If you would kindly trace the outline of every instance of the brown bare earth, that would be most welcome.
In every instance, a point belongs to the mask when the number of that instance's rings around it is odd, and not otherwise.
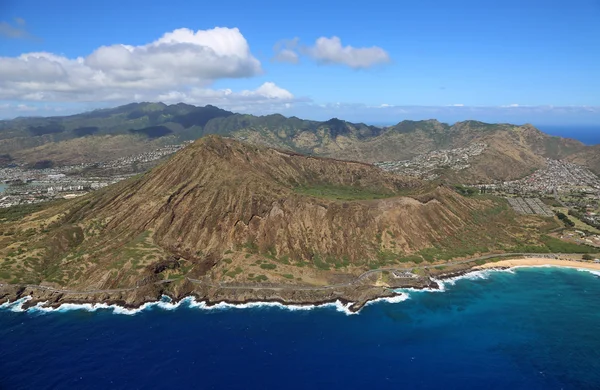
[[[567,158],[572,162],[581,165],[586,166],[596,173],[596,174],[600,174],[600,145],[595,145],[586,148],[578,153],[571,155]]]
[[[441,266],[439,273],[450,260],[463,259],[486,253],[510,251],[520,245],[541,245],[545,232],[558,226],[554,220],[530,216],[517,216],[503,200],[484,196],[467,198],[444,186],[389,174],[369,164],[312,157],[255,146],[210,135],[197,141],[149,172],[80,198],[49,205],[44,209],[13,218],[9,213],[0,222],[0,301],[31,294],[36,302],[47,301],[51,303],[100,301],[137,305],[166,293],[174,297],[193,295],[210,302],[227,301],[274,300],[291,303],[312,303],[339,300],[357,302],[358,307],[373,298],[393,295],[370,269],[416,269],[425,262],[430,267]],[[432,285],[427,273],[419,273],[401,283],[420,288]]]
[[[406,132],[402,126],[406,126],[406,121],[387,129],[380,135],[364,140],[355,139],[341,144],[337,142],[315,150],[316,153],[337,158],[350,158],[370,162],[410,159],[418,155],[436,150],[464,147],[475,142],[485,143],[487,147],[481,155],[474,158],[469,168],[459,172],[449,171],[439,173],[452,182],[469,183],[482,183],[498,180],[511,180],[523,177],[545,166],[545,158],[561,159],[576,153],[579,157],[577,162],[583,165],[592,160],[592,149],[575,140],[548,136],[531,125],[489,124],[473,121],[458,122],[452,127],[434,120],[427,121],[414,122],[415,129]]]

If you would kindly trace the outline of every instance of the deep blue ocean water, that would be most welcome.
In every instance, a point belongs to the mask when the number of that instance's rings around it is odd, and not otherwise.
[[[409,292],[409,299],[399,303],[376,303],[366,307],[357,315],[347,315],[332,308],[320,308],[308,311],[290,311],[278,308],[230,309],[204,310],[182,306],[174,310],[148,309],[134,315],[115,314],[109,309],[88,312],[83,310],[47,313],[0,311],[0,389],[115,389],[184,388],[207,389],[338,389],[600,389],[600,278],[595,274],[574,270],[539,268],[489,273],[486,279],[463,279],[447,285],[445,292]]]
[[[537,128],[547,134],[557,136],[576,139],[588,145],[600,144],[600,125],[593,126],[593,125],[584,126],[580,125],[571,126],[567,125],[538,125]]]

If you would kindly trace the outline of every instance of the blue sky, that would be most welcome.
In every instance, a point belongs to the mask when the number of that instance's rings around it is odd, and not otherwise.
[[[469,119],[523,123],[568,124],[600,124],[600,0],[547,1],[431,1],[305,1],[299,4],[280,1],[181,1],[151,2],[146,0],[60,1],[4,0],[0,6],[0,117],[67,113],[143,100],[212,104],[237,111],[261,114],[273,112],[318,119],[335,117],[372,123],[394,123],[404,119],[436,118],[446,121]]]

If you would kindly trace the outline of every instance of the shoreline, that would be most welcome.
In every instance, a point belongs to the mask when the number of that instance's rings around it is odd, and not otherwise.
[[[487,263],[473,268],[473,270],[486,270],[498,268],[506,269],[522,267],[529,267],[533,268],[538,267],[556,267],[560,268],[583,269],[594,271],[600,271],[600,263],[595,263],[580,261],[532,257],[530,258],[526,258],[503,260]]]
[[[225,296],[218,293],[208,294],[192,290],[178,292],[156,285],[147,287],[142,297],[132,297],[136,291],[122,292],[114,296],[104,293],[100,294],[68,293],[47,290],[42,286],[32,286],[0,285],[0,310],[9,310],[17,312],[59,312],[75,310],[95,311],[101,309],[112,309],[114,314],[134,315],[150,307],[158,307],[165,310],[172,310],[187,302],[190,308],[199,308],[205,310],[233,308],[240,309],[264,307],[276,307],[292,311],[331,307],[348,315],[359,313],[364,307],[377,302],[386,302],[395,303],[410,299],[409,292],[427,291],[432,292],[444,292],[446,284],[451,284],[460,279],[472,277],[483,271],[500,271],[518,268],[556,267],[600,272],[600,263],[596,263],[533,257],[497,261],[458,270],[448,273],[429,277],[428,286],[396,286],[385,288],[364,285],[369,291],[368,297],[364,296],[359,299],[353,299],[343,294],[313,300],[308,297],[293,297],[283,298],[278,294],[268,295],[264,290],[255,297]],[[14,292],[2,294],[2,288],[12,288]]]
[[[347,315],[356,315],[366,306],[379,302],[397,303],[409,299],[408,294],[404,293],[396,293],[392,296],[375,298],[368,301],[358,308],[353,309],[354,302],[338,299],[331,301],[308,303],[291,303],[280,300],[270,300],[266,301],[250,300],[243,302],[231,302],[225,301],[211,302],[207,300],[199,300],[192,294],[176,301],[167,295],[162,295],[158,300],[146,302],[138,306],[122,305],[116,302],[100,302],[74,303],[66,302],[56,305],[49,305],[45,302],[34,301],[33,297],[29,295],[20,298],[15,301],[6,301],[0,305],[0,309],[16,312],[37,312],[46,313],[82,310],[93,312],[104,309],[113,311],[113,314],[135,315],[149,308],[156,307],[165,310],[173,310],[178,308],[183,304],[188,304],[188,307],[201,310],[246,309],[266,307],[274,307],[290,311],[305,311],[322,308],[332,308]]]

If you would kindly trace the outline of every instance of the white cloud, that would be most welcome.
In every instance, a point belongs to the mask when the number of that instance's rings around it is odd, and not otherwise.
[[[319,37],[312,46],[300,46],[298,37],[291,40],[283,40],[277,43],[274,47],[275,55],[272,60],[279,62],[298,63],[300,58],[300,54],[306,55],[321,64],[332,64],[345,65],[355,69],[362,69],[390,62],[389,54],[383,49],[377,46],[369,47],[357,48],[350,46],[342,46],[341,38],[334,36],[330,38],[326,37]]]
[[[23,103],[19,104],[0,104],[0,110],[11,110],[17,112],[34,112],[38,110],[38,108],[34,106],[30,105],[22,104]]]
[[[299,62],[299,54],[294,51],[290,49],[281,49],[273,58],[275,61],[295,64]]]
[[[195,31],[183,28],[165,34],[157,40],[146,45],[136,46],[121,44],[100,47],[86,57],[70,58],[46,52],[29,53],[16,57],[0,57],[0,100],[25,101],[60,101],[67,102],[80,101],[137,100],[136,96],[156,96],[174,90],[190,88],[203,88],[218,79],[229,78],[249,77],[262,73],[261,64],[251,53],[248,43],[237,28],[218,28]]]
[[[283,112],[299,104],[310,102],[309,99],[296,97],[291,93],[272,82],[265,82],[256,89],[250,90],[234,91],[230,89],[214,89],[199,87],[165,91],[158,93],[151,91],[142,91],[132,95],[128,93],[121,95],[117,93],[109,97],[113,100],[100,102],[76,102],[72,103],[56,102],[9,102],[0,104],[0,118],[11,118],[26,115],[50,116],[60,114],[74,114],[98,108],[104,108],[113,107],[117,104],[146,101],[160,101],[170,105],[181,102],[202,106],[209,104],[236,112],[255,114],[259,115]]]
[[[318,38],[314,45],[305,49],[306,53],[318,62],[324,64],[342,64],[356,69],[367,68],[380,64],[388,63],[390,60],[389,54],[383,49],[377,46],[361,48],[357,48],[350,46],[343,46],[340,37],[333,36],[332,38],[322,37]]]
[[[293,95],[288,91],[277,86],[271,82],[266,82],[260,87],[255,91],[244,91],[243,93],[247,96],[255,96],[255,95],[278,99],[291,100],[293,99]]]
[[[168,103],[175,103],[183,101],[190,104],[203,105],[210,104],[227,109],[240,112],[249,112],[259,114],[270,112],[274,112],[288,108],[291,103],[307,100],[294,98],[293,94],[271,82],[266,82],[254,90],[244,90],[239,92],[235,92],[230,89],[222,89],[218,90],[199,88],[192,88],[186,91],[173,91],[158,96],[158,100]],[[143,98],[138,100],[149,100]]]
[[[295,64],[299,62],[300,57],[296,50],[298,47],[299,42],[299,38],[295,38],[290,40],[282,40],[276,43],[273,48],[275,54],[272,60],[276,62],[282,62]]]

